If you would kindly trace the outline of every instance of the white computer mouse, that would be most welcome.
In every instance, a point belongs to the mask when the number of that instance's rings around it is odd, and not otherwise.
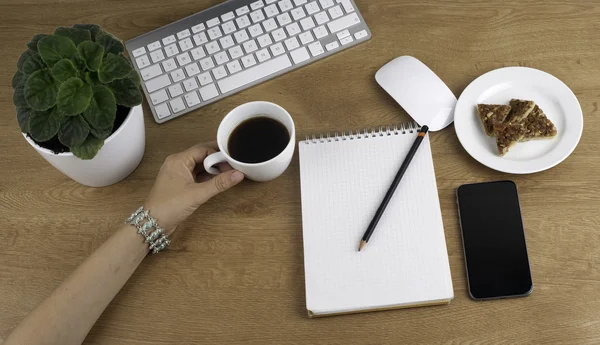
[[[454,110],[457,100],[455,96],[447,86],[435,73],[419,60],[411,56],[402,56],[392,60],[377,71],[375,77],[380,86],[394,98],[419,125],[427,125],[431,131],[441,130],[453,122]]]

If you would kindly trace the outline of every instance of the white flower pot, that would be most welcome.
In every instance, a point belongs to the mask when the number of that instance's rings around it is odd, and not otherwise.
[[[145,150],[145,130],[142,106],[138,105],[130,109],[128,116],[118,129],[109,137],[105,141],[103,146],[95,157],[90,160],[81,160],[69,152],[56,154],[49,150],[39,146],[30,138],[23,134],[25,138],[43,158],[60,171],[77,182],[90,187],[101,187],[111,185],[124,179],[134,171],[141,161]]]

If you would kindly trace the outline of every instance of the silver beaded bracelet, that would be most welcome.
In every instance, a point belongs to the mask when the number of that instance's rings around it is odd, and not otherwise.
[[[158,226],[157,222],[153,217],[149,215],[149,211],[140,206],[137,210],[128,217],[125,224],[129,224],[134,226],[138,229],[138,233],[142,235],[145,239],[145,243],[149,243],[149,249],[155,254],[161,251],[170,245],[170,241],[162,228]]]

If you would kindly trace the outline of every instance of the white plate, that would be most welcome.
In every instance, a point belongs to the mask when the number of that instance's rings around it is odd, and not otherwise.
[[[477,78],[463,91],[456,105],[454,119],[456,133],[463,147],[474,159],[493,169],[507,173],[522,174],[539,172],[553,167],[561,162],[571,154],[579,142],[583,128],[583,116],[579,102],[568,86],[554,76],[536,69],[523,67],[507,67],[491,71]],[[508,104],[512,98],[533,100],[556,126],[558,133],[553,139],[543,140],[534,140],[516,144],[503,156],[499,156],[494,138],[486,135],[476,111],[477,103],[500,104]]]

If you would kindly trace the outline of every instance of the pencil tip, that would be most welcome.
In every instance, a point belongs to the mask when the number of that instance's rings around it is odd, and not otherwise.
[[[363,249],[366,244],[366,241],[362,240],[360,243],[358,250],[359,252]]]

